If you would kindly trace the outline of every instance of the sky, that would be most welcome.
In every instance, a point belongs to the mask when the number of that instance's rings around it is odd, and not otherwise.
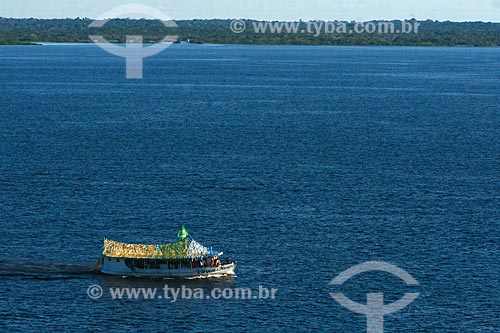
[[[226,0],[129,0],[62,0],[0,0],[0,17],[68,18],[83,17],[95,18],[115,7],[130,3],[138,3],[154,7],[164,12],[173,19],[210,18],[243,18],[265,20],[285,20],[289,21],[300,20],[350,20],[364,21],[374,19],[402,19],[415,18],[419,20],[430,19],[445,21],[477,21],[500,22],[500,0],[412,0],[408,1],[396,0],[251,0],[244,1]]]

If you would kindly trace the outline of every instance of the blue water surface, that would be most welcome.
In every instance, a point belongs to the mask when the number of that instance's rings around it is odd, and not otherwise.
[[[67,46],[0,47],[0,241],[3,254],[0,260],[0,331],[141,332],[191,331],[196,332],[366,332],[366,317],[339,306],[328,293],[341,292],[356,302],[365,302],[367,292],[385,292],[386,303],[397,300],[407,292],[420,292],[419,298],[404,310],[385,317],[385,332],[500,332],[500,49],[480,48],[312,47],[177,45],[144,61],[144,80],[125,79],[125,61],[93,45]],[[220,248],[238,261],[237,277],[231,279],[182,281],[110,277],[90,272],[100,254],[103,237],[129,242],[173,242],[181,222],[200,243]],[[107,287],[161,287],[165,286],[201,288],[208,293],[215,288],[278,288],[275,300],[111,300]],[[365,273],[336,288],[328,284],[336,275],[353,265],[372,260],[388,262],[407,270],[421,285],[413,288],[387,273]],[[97,283],[106,291],[99,300],[88,298],[86,288]]]

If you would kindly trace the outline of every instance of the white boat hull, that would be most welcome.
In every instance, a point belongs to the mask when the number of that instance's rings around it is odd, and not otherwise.
[[[130,267],[125,264],[125,260],[122,258],[115,258],[103,257],[101,264],[101,272],[104,274],[120,276],[141,277],[183,278],[206,278],[215,277],[234,276],[236,264],[235,262],[223,265],[219,267],[199,267],[193,268],[183,267],[173,268],[168,266],[170,265],[163,264],[156,268],[146,268]]]

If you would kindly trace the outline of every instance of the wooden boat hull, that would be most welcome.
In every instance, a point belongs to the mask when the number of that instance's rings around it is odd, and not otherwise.
[[[172,267],[172,265],[163,264],[155,265],[155,267],[148,267],[148,264],[144,267],[131,267],[125,263],[125,258],[117,258],[103,257],[101,263],[101,267],[100,271],[104,274],[120,276],[141,277],[181,278],[206,278],[230,276],[234,276],[236,264],[235,262],[223,265],[219,267],[197,267],[193,268],[189,267]]]

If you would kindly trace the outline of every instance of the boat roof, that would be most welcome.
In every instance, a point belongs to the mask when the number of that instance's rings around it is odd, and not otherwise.
[[[108,239],[104,239],[103,256],[118,258],[129,258],[152,259],[182,259],[197,258],[209,256],[216,254],[217,252],[200,244],[193,239],[185,239],[175,243],[153,244],[132,244],[114,241]]]

